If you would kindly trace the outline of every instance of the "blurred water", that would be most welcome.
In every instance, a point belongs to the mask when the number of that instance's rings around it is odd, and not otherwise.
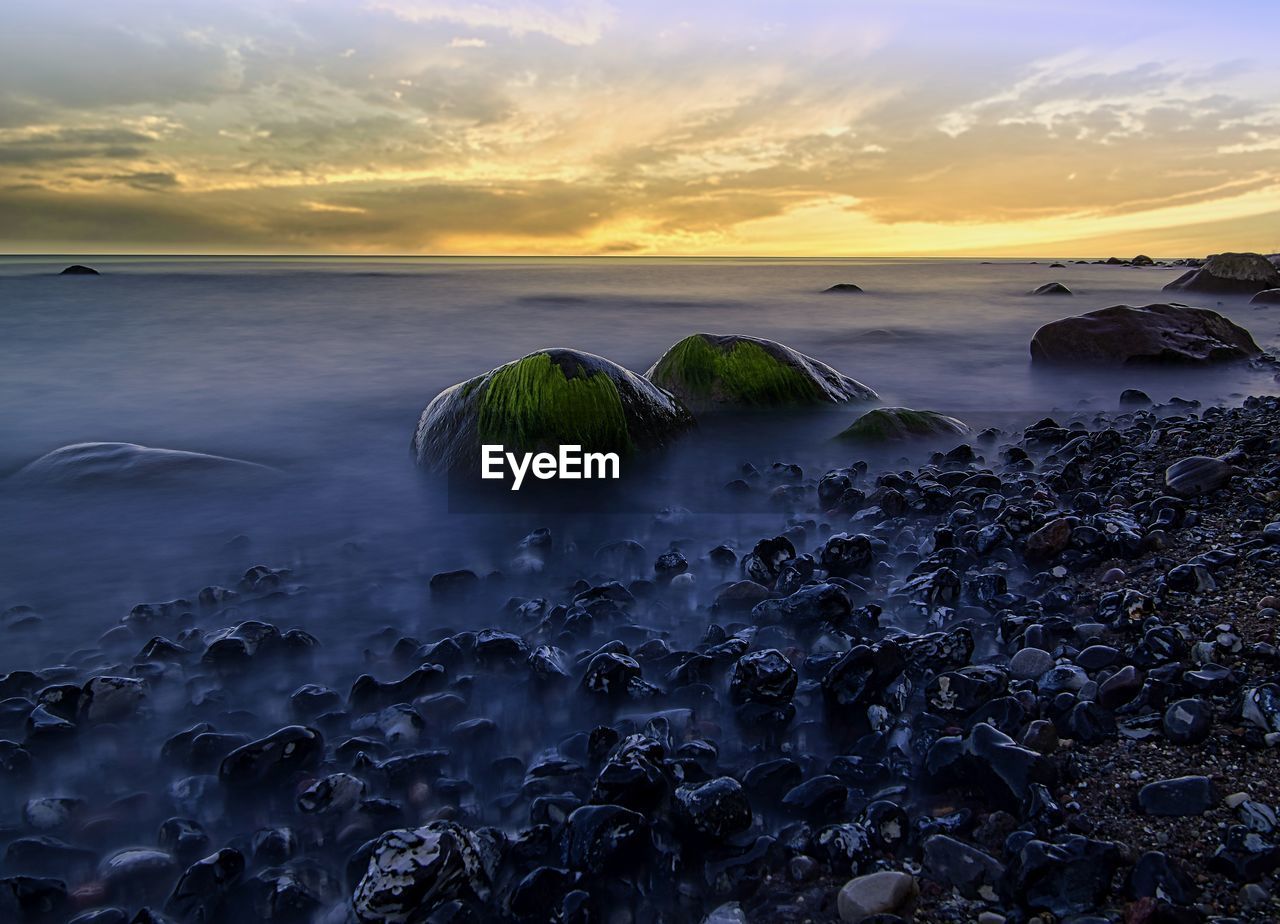
[[[648,512],[667,502],[697,509],[711,486],[733,478],[740,462],[798,461],[810,468],[848,460],[848,452],[826,441],[856,416],[850,408],[715,421],[661,464],[632,477],[625,500],[614,497],[615,519],[522,511],[506,515],[449,514],[440,485],[424,479],[412,466],[407,446],[420,409],[439,389],[542,346],[569,346],[598,353],[642,373],[671,344],[691,332],[743,333],[777,339],[829,363],[878,390],[886,403],[936,409],[981,425],[993,421],[1028,421],[1057,409],[1112,408],[1123,387],[1216,402],[1277,389],[1269,374],[1240,367],[1196,371],[1050,372],[1030,368],[1026,344],[1039,324],[1111,304],[1155,303],[1179,270],[943,260],[354,259],[34,258],[0,258],[0,476],[65,443],[103,440],[216,453],[279,466],[295,478],[286,488],[254,493],[234,490],[128,493],[0,491],[0,609],[22,601],[38,606],[50,619],[29,644],[49,643],[52,631],[97,635],[137,601],[176,596],[261,559],[277,564],[360,555],[402,576],[457,567],[500,567],[513,540],[550,517],[581,543],[654,529]],[[1249,328],[1266,349],[1280,340],[1280,312],[1253,309],[1240,297],[1204,302]],[[735,527],[715,518],[671,528],[712,538]],[[1070,286],[1075,298],[1029,297],[1028,290],[1052,279]],[[61,277],[54,274],[69,262],[88,262],[104,271],[101,277]],[[857,282],[864,294],[822,294],[836,282]],[[250,536],[250,548],[223,549],[237,533]],[[25,654],[25,641],[0,656],[7,663]]]

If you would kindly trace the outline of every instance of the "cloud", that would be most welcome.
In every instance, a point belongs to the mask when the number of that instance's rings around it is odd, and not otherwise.
[[[492,29],[506,32],[518,37],[528,34],[541,34],[568,45],[591,45],[597,43],[615,16],[607,4],[591,1],[562,3],[561,10],[551,5],[525,2],[505,3],[462,2],[458,0],[371,0],[370,7],[412,23],[441,22],[462,25],[476,29]]]
[[[1225,208],[1248,226],[1279,177],[1280,109],[1268,93],[1278,66],[1247,21],[1221,16],[1186,27],[1168,18],[1115,10],[1102,34],[1096,20],[1004,2],[978,7],[938,0],[840,5],[817,3],[611,6],[589,2],[378,0],[366,5],[233,0],[158,5],[152,0],[120,0],[109,9],[55,0],[16,9],[0,38],[0,206],[7,210],[0,241],[9,250],[63,239],[101,246],[338,251],[743,252],[950,247],[957,241],[1056,241],[1044,224],[1157,227],[1167,206],[1209,234]]]

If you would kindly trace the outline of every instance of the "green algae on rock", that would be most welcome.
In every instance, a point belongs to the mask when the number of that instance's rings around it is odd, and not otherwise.
[[[482,445],[497,444],[514,453],[553,450],[562,445],[577,445],[590,452],[615,452],[626,455],[663,446],[694,423],[691,416],[680,402],[647,380],[602,357],[566,348],[543,349],[442,391],[422,412],[411,446],[418,465],[437,470],[478,468]]]
[[[719,405],[733,405],[749,407],[874,400],[877,396],[873,390],[821,362],[774,341],[753,337],[699,333],[689,336],[668,349],[646,374],[647,378],[691,406],[703,408]]]
[[[860,416],[850,427],[838,434],[837,439],[869,443],[881,443],[945,435],[958,435],[968,433],[970,428],[962,421],[933,411],[894,407],[873,409]]]

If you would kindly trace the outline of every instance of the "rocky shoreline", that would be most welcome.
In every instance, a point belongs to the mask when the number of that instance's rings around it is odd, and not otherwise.
[[[1280,704],[1276,569],[1280,556],[1280,400],[1251,397],[1240,408],[1150,407],[1129,393],[1123,413],[1038,421],[1017,434],[986,431],[908,471],[868,471],[864,462],[816,476],[786,465],[743,473],[747,491],[769,491],[780,509],[775,529],[708,549],[680,542],[648,550],[625,536],[590,555],[563,546],[545,530],[525,537],[506,575],[441,572],[429,581],[439,605],[467,615],[464,629],[411,635],[392,625],[370,638],[325,637],[273,622],[273,609],[322,576],[257,566],[232,587],[210,585],[179,601],[139,605],[95,645],[0,679],[0,776],[6,789],[0,910],[13,921],[434,921],[844,921],[848,922],[1265,921],[1277,919]],[[3,615],[10,628],[35,615],[16,605]]]

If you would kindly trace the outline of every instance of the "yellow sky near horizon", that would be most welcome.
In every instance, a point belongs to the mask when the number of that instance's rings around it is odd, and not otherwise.
[[[97,8],[56,1],[11,12],[0,40],[0,252],[573,254],[769,256],[981,255],[986,256],[1199,256],[1223,250],[1280,251],[1280,107],[1276,64],[1257,4],[1228,2],[1211,20],[1173,3],[1021,5],[977,0],[699,4],[418,0],[229,2],[122,0]]]

